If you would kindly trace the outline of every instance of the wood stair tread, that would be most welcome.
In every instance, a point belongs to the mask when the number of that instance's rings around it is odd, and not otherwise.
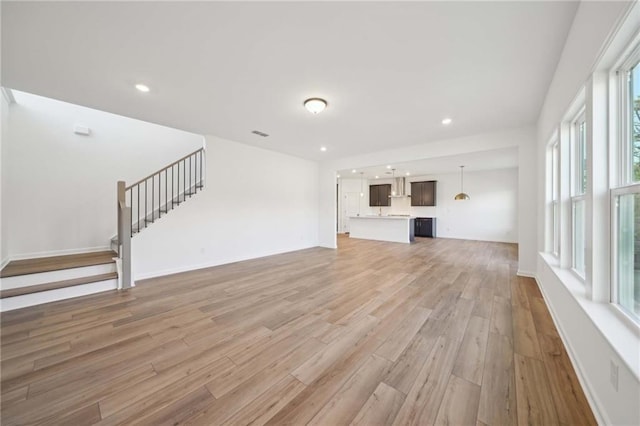
[[[0,299],[30,294],[74,286],[113,279],[118,279],[117,271],[108,273],[60,281],[11,289],[4,290],[0,291]]]
[[[68,255],[40,258],[10,261],[0,272],[0,277],[3,278],[44,272],[48,272],[89,266],[105,264],[114,262],[112,258],[117,257],[116,251],[105,251]]]

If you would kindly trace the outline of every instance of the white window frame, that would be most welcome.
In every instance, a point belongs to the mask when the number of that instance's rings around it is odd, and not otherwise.
[[[628,74],[635,65],[640,63],[640,44],[638,44],[624,62],[617,68],[618,84],[618,139],[619,160],[618,171],[618,179],[619,187],[634,183],[632,176],[633,172],[632,150],[626,142],[632,137],[631,129],[631,125],[628,121],[630,110],[630,106],[627,101],[628,97],[628,81],[627,83]]]
[[[612,246],[611,255],[612,259],[611,272],[612,276],[611,295],[611,301],[617,308],[638,325],[640,325],[640,316],[628,311],[624,306],[619,303],[619,295],[620,291],[618,262],[619,258],[618,249],[618,227],[619,223],[618,216],[618,197],[623,195],[640,194],[640,182],[617,188],[611,190],[611,242]]]
[[[559,257],[560,253],[560,148],[558,139],[554,138],[548,145],[548,183],[549,181],[548,192],[549,207],[548,217],[550,222],[549,229],[549,239],[548,250],[554,257]]]
[[[571,214],[570,218],[571,250],[571,269],[583,282],[585,281],[586,267],[586,254],[584,248],[586,244],[586,229],[584,228],[586,225],[586,188],[582,188],[581,183],[583,179],[582,173],[586,170],[586,161],[578,168],[578,162],[582,163],[584,158],[586,158],[586,142],[583,147],[580,127],[584,125],[584,132],[586,132],[586,118],[585,107],[583,106],[571,122],[570,141],[570,166]],[[582,235],[583,247],[582,247],[584,263],[583,270],[576,269],[576,257],[577,253],[576,246],[576,224],[575,217],[577,203],[582,203],[584,206],[585,218],[583,218],[583,226]]]
[[[618,197],[623,195],[640,194],[640,181],[633,181],[633,147],[629,142],[633,136],[632,125],[629,121],[632,106],[629,102],[630,95],[628,81],[630,71],[636,66],[640,66],[640,42],[631,51],[621,63],[616,68],[618,90],[615,92],[617,97],[617,132],[618,136],[615,142],[617,151],[617,164],[613,165],[616,169],[614,175],[617,180],[617,185],[610,190],[611,219],[610,223],[611,247],[611,275],[610,298],[611,303],[627,318],[637,325],[640,325],[640,316],[625,307],[619,303],[620,288],[619,275],[618,229],[619,225],[618,212]]]

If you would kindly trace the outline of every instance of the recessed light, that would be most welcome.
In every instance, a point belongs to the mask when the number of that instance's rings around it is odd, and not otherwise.
[[[352,173],[356,173],[356,169],[354,169],[353,168]]]
[[[448,125],[452,123],[452,119],[450,118],[445,118],[442,120],[442,124],[444,125]]]
[[[406,172],[406,176],[409,176],[410,174],[410,172]]]
[[[379,179],[379,175],[378,177],[376,174],[375,179]]]
[[[317,114],[321,112],[327,107],[327,103],[324,99],[318,98],[310,98],[306,100],[305,99],[304,104],[305,108],[310,112],[314,114]]]
[[[327,149],[325,146],[322,146],[320,149],[320,151],[324,152],[328,150]]]
[[[143,84],[136,84],[135,87],[138,91],[146,93],[150,91],[150,88],[147,86]]]
[[[386,167],[387,169],[391,169],[391,165],[387,165]]]
[[[340,174],[337,174],[337,178],[340,178]]]

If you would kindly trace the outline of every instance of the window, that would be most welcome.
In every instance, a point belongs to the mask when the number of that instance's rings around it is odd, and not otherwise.
[[[550,229],[550,237],[551,241],[549,245],[552,253],[557,257],[559,254],[559,241],[560,225],[559,196],[559,149],[558,142],[554,141],[550,147],[548,165],[550,170],[549,177],[549,182],[550,186],[549,191],[550,196],[549,215],[551,224]]]
[[[640,322],[640,46],[618,72],[619,77],[621,102],[620,121],[620,185],[612,190],[612,211],[613,261],[612,270],[613,274],[612,301],[618,305],[633,318]]]
[[[583,279],[585,276],[585,197],[587,182],[587,170],[586,161],[587,157],[586,148],[586,125],[584,111],[574,120],[571,131],[571,184],[572,226],[571,230],[572,234],[572,267]]]

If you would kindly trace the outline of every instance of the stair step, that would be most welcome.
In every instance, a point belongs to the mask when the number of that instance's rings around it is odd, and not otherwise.
[[[57,271],[82,267],[112,263],[117,254],[113,251],[102,251],[96,252],[39,258],[11,261],[0,272],[0,277],[3,278],[46,272]]]
[[[103,274],[66,280],[30,286],[4,290],[0,291],[0,299],[19,296],[70,287],[97,282],[115,279],[119,278],[116,272],[112,272]]]

